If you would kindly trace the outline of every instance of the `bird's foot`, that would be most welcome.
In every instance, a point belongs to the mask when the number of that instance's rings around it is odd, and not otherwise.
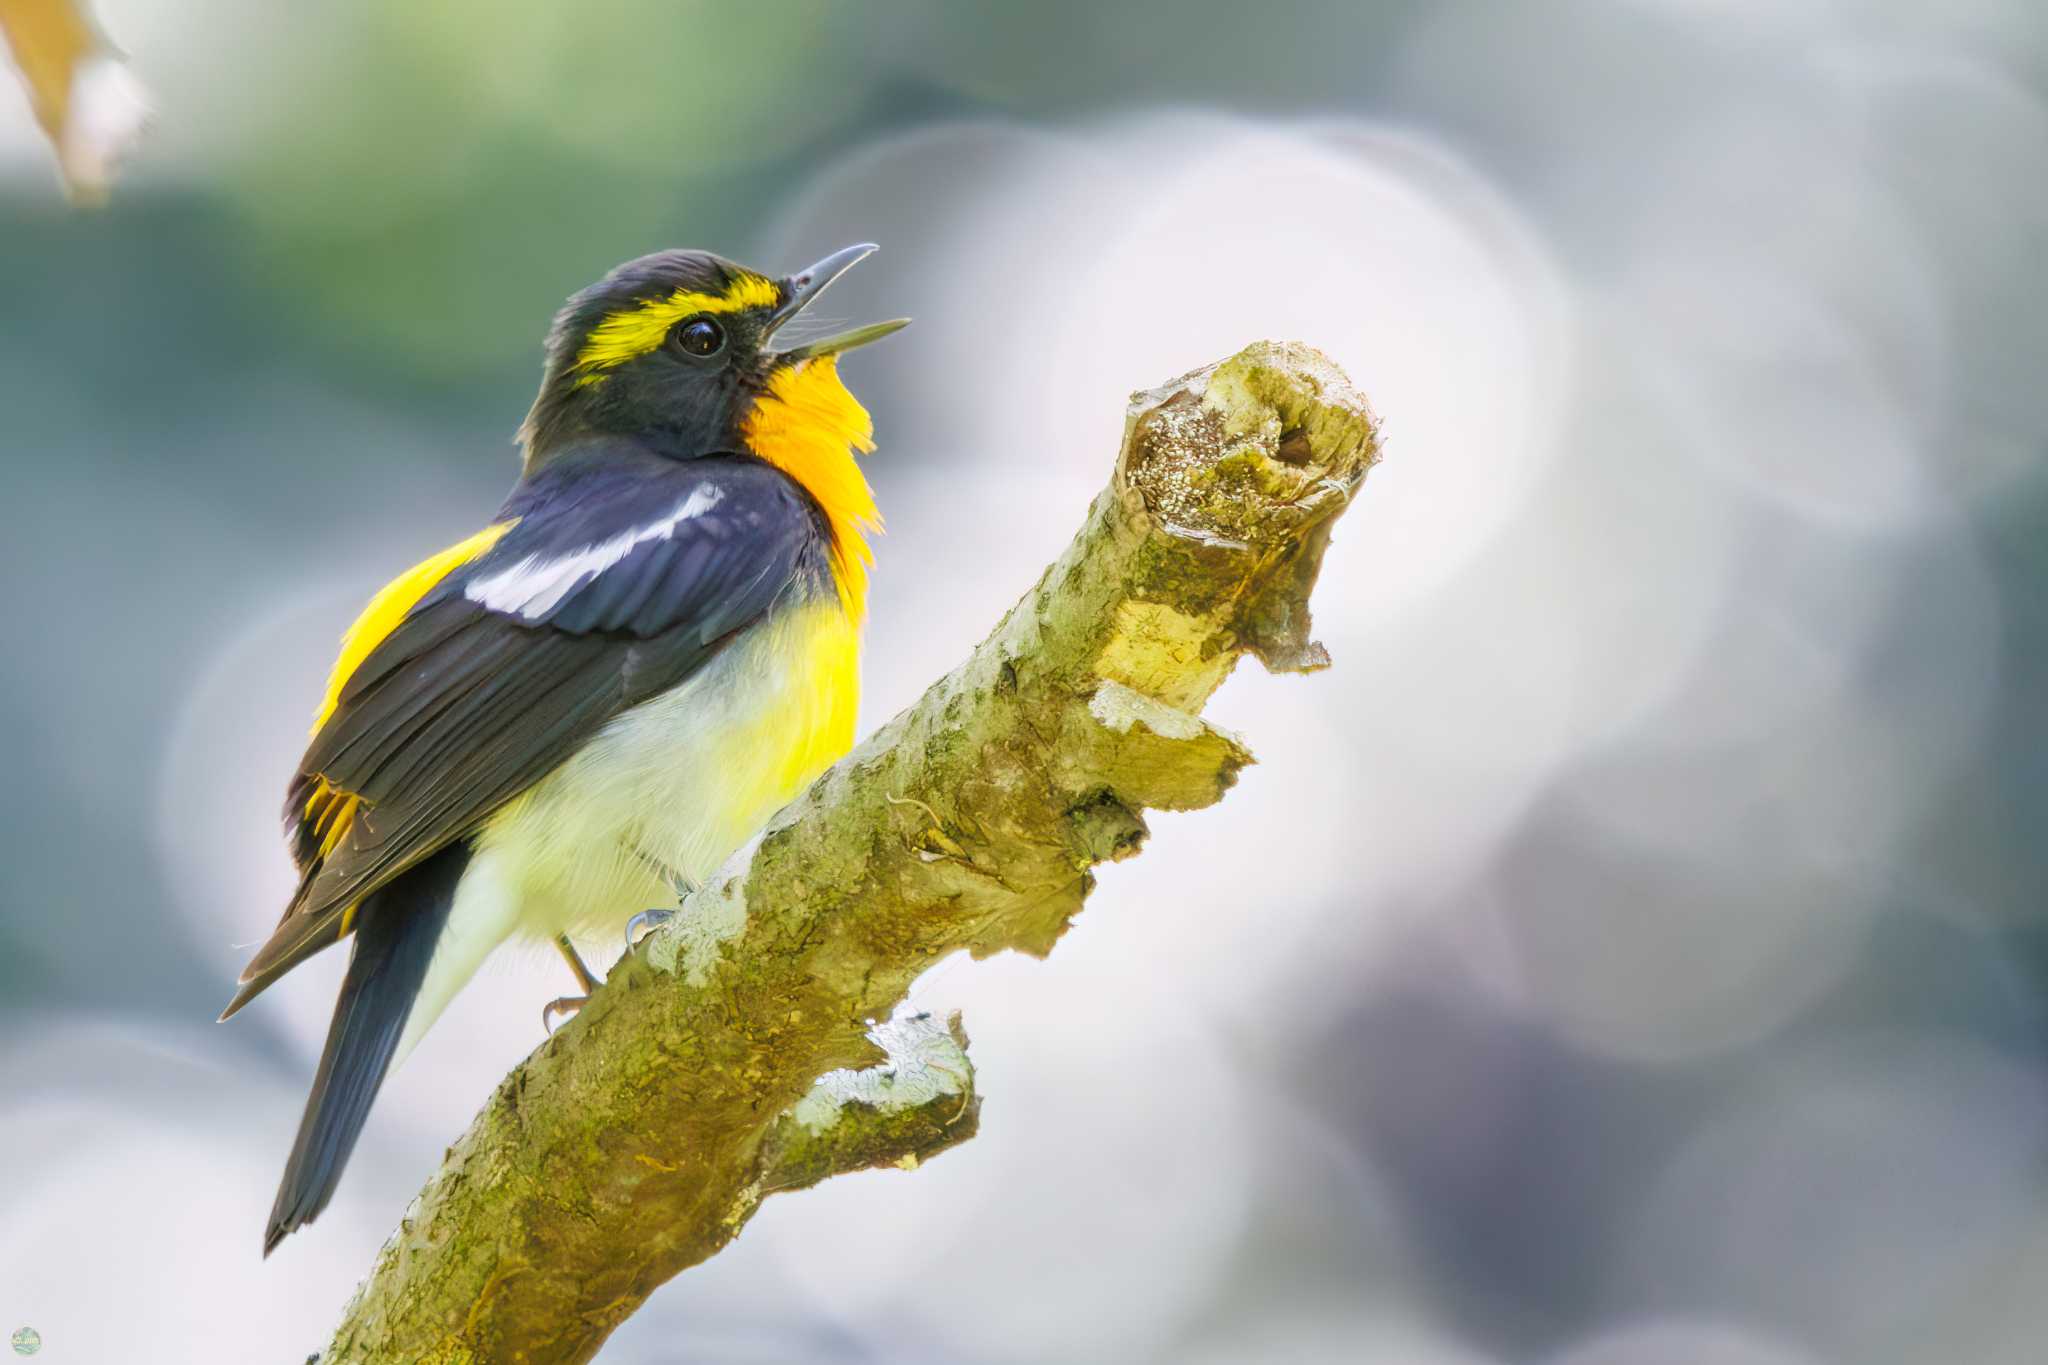
[[[564,1018],[575,1015],[588,1002],[589,996],[560,996],[543,1006],[542,1015],[544,1031],[551,1035],[554,1030],[554,1021],[558,1016]]]
[[[636,914],[629,919],[625,929],[625,939],[628,952],[635,948],[646,931],[651,931],[674,917],[676,910],[661,908],[650,908]]]

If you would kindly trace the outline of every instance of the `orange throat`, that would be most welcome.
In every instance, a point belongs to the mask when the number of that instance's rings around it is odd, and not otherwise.
[[[742,435],[752,452],[792,477],[821,506],[830,530],[832,568],[840,602],[856,623],[864,616],[868,570],[873,557],[865,535],[883,529],[872,491],[853,456],[874,449],[872,419],[838,377],[835,355],[798,361],[776,370],[742,423]]]

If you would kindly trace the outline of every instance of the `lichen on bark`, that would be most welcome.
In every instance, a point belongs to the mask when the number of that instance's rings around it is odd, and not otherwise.
[[[409,1210],[346,1311],[325,1360],[585,1361],[659,1283],[722,1249],[766,1195],[871,1166],[912,1167],[974,1135],[981,1110],[960,1024],[893,1017],[916,977],[954,951],[1048,953],[1093,885],[1092,867],[1141,849],[1147,810],[1187,810],[1216,802],[1252,757],[1239,739],[1201,719],[1201,707],[1244,653],[1277,670],[1308,671],[1328,662],[1309,634],[1308,601],[1331,530],[1378,454],[1368,405],[1328,359],[1300,344],[1258,343],[1226,361],[1134,397],[1114,473],[1070,546],[964,663],[820,778],[616,968],[585,1009],[509,1075]]]

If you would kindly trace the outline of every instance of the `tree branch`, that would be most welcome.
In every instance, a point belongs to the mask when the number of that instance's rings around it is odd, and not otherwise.
[[[817,781],[615,970],[587,1007],[508,1076],[413,1204],[347,1309],[326,1361],[585,1361],[659,1284],[729,1243],[766,1195],[867,1166],[912,1166],[973,1135],[980,1111],[962,1030],[917,1016],[884,1024],[918,975],[954,951],[1048,953],[1093,885],[1092,865],[1136,854],[1146,834],[1143,809],[1191,809],[1218,801],[1251,754],[1197,713],[1244,652],[1276,670],[1310,671],[1329,662],[1309,637],[1308,600],[1332,527],[1378,453],[1369,407],[1328,359],[1302,345],[1259,343],[1222,363],[1134,397],[1115,474],[1070,547],[966,662]]]

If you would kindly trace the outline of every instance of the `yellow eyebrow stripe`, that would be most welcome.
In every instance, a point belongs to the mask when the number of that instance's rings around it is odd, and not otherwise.
[[[352,674],[428,592],[454,569],[483,555],[517,524],[517,518],[494,524],[410,568],[380,590],[344,634],[338,659],[332,669],[326,692],[312,728],[316,735],[338,707],[340,696]]]
[[[767,278],[749,274],[739,278],[722,295],[684,289],[610,314],[590,330],[573,366],[579,387],[602,382],[606,371],[657,348],[677,321],[702,313],[728,313],[778,305],[781,300],[780,286]]]

